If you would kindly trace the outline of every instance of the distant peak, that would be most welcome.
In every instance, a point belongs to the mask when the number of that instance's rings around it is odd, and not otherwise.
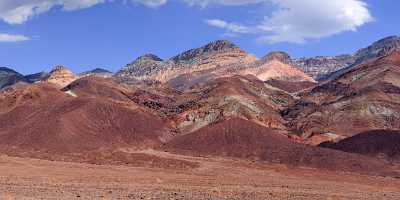
[[[211,53],[218,52],[223,52],[235,49],[239,49],[239,47],[233,43],[227,40],[218,40],[207,44],[208,45],[203,46],[199,48],[192,49],[183,53],[180,54],[172,58],[171,59],[176,62],[184,61],[188,61],[200,56]]]
[[[237,45],[236,45],[230,41],[226,40],[218,40],[213,42],[212,42],[203,47],[203,48],[206,52],[209,51],[217,51],[226,49],[237,48]]]
[[[137,58],[137,60],[146,60],[159,61],[163,61],[161,58],[154,54],[148,53],[146,54],[145,54]]]
[[[374,43],[380,43],[390,41],[396,40],[400,40],[400,37],[398,36],[392,35],[394,36],[389,36],[379,40]]]
[[[58,65],[54,67],[50,73],[52,73],[58,71],[70,71],[68,68],[63,65]]]
[[[96,68],[90,71],[92,73],[112,73],[110,71],[103,68]]]
[[[281,51],[275,51],[271,52],[262,58],[261,59],[261,60],[263,63],[271,61],[279,61],[283,63],[289,63],[291,59],[290,55],[288,53]]]
[[[3,71],[9,73],[14,73],[16,74],[19,73],[14,70],[10,68],[6,67],[0,67],[0,71]]]

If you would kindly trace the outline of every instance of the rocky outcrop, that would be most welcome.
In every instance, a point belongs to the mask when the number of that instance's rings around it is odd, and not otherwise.
[[[74,81],[78,79],[78,77],[71,71],[65,67],[60,65],[58,66],[57,66],[45,77],[43,81],[46,82],[54,84],[61,88],[65,87],[66,86]]]
[[[328,75],[337,71],[345,68],[348,67],[354,63],[355,63],[356,59],[354,56],[350,55],[343,55],[339,56],[321,56],[309,58],[301,58],[292,60],[293,65],[294,65],[302,70],[307,74],[314,78],[314,79],[319,80],[325,79]]]
[[[391,36],[380,40],[365,48],[359,50],[353,54],[349,55],[331,56],[320,56],[309,58],[301,58],[292,60],[293,64],[303,70],[303,71],[317,80],[321,80],[332,79],[346,72],[344,69],[354,66],[368,60],[373,59],[387,55],[394,51],[400,50],[400,36]]]
[[[356,59],[356,63],[354,64],[358,64],[368,60],[388,55],[389,54],[394,51],[400,51],[400,37],[398,36],[391,36],[382,39],[365,48],[358,50],[355,54]]]
[[[274,51],[276,52],[272,52],[263,57],[259,60],[259,65],[261,65],[275,60],[286,64],[291,64],[292,61],[290,55],[288,53],[280,51]]]
[[[134,61],[126,66],[115,74],[114,77],[115,77],[120,81],[126,83],[130,83],[134,82],[138,80],[143,80],[148,79],[153,75],[161,72],[164,67],[166,64],[159,57],[153,54],[146,54],[144,55],[139,57]]]

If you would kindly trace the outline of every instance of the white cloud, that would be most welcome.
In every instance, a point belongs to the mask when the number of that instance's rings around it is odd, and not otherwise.
[[[281,42],[303,43],[310,39],[317,39],[330,36],[336,34],[346,31],[355,31],[361,26],[373,20],[366,3],[360,0],[336,0],[332,1],[310,0],[265,0],[274,4],[278,8],[270,15],[265,17],[263,21],[259,22],[256,27],[242,26],[250,30],[248,33],[256,33],[260,42],[274,43]],[[237,23],[231,23],[221,20],[217,20],[213,24],[206,22],[210,25],[225,29],[229,32],[235,32],[231,26]]]
[[[0,33],[0,42],[18,42],[25,41],[29,40],[29,38],[23,35],[15,35],[3,33]]]
[[[34,16],[48,11],[53,8],[58,6],[62,8],[63,10],[70,11],[88,8],[99,4],[107,2],[118,1],[124,2],[127,0],[0,0],[0,19],[4,21],[9,24],[21,24],[27,21]],[[165,0],[129,0],[130,2],[145,5],[143,6],[154,7],[160,6],[168,2]]]
[[[300,43],[304,42],[308,39],[317,39],[329,36],[346,31],[356,31],[358,27],[372,21],[373,19],[365,3],[359,0],[336,0],[332,1],[310,0],[304,0],[300,1],[296,0],[270,0],[278,6],[278,10],[274,11],[271,16],[265,18],[263,22],[257,27],[267,35],[260,36],[259,40],[271,43],[282,42],[291,42]]]
[[[158,7],[167,3],[167,0],[132,0],[132,2],[137,3],[150,7]]]
[[[234,33],[248,33],[252,32],[251,28],[241,25],[233,23],[229,23],[225,21],[218,19],[212,19],[210,20],[206,20],[206,23],[212,26],[214,26],[220,28],[227,29],[229,32]]]
[[[102,3],[106,0],[0,0],[0,18],[7,23],[12,24],[21,24],[29,20],[32,16],[40,14],[48,11],[52,8],[56,6],[61,6],[64,10],[68,10],[68,11],[86,8],[96,5],[97,4]]]
[[[264,20],[252,23],[256,25],[245,25],[235,22],[229,22],[219,19],[206,20],[207,24],[227,30],[227,34],[240,34],[251,33],[257,35],[258,41],[270,43],[283,42],[288,42],[301,43],[311,39],[317,39],[326,37],[346,31],[355,31],[361,26],[373,20],[367,5],[361,0],[178,0],[192,6],[199,6],[204,8],[210,5],[238,6],[248,4],[271,4],[275,5],[275,10],[269,14],[266,13]],[[161,6],[171,1],[165,0],[0,0],[0,19],[10,24],[22,24],[34,16],[48,11],[54,7],[59,7],[67,11],[88,8],[98,4],[115,1],[128,2],[139,4],[149,7],[156,7]]]
[[[267,0],[182,0],[192,6],[196,5],[198,6],[205,7],[211,4],[215,4],[231,6],[235,6],[249,4],[253,4],[265,2]]]

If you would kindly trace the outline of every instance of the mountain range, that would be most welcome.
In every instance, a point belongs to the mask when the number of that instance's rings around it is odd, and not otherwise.
[[[294,59],[284,52],[272,52],[259,59],[229,41],[221,40],[184,52],[164,61],[153,53],[141,56],[114,74],[104,69],[99,68],[77,75],[64,66],[56,66],[53,70],[25,76],[8,68],[0,68],[0,152],[12,156],[91,163],[136,162],[126,152],[149,149],[174,154],[229,157],[275,163],[298,167],[308,167],[325,170],[350,172],[382,176],[398,176],[399,158],[398,139],[395,135],[400,129],[400,37],[393,36],[378,41],[350,55]],[[354,148],[352,144],[361,144],[361,148]]]

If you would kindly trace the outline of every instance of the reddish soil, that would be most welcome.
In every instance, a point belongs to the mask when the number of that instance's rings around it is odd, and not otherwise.
[[[102,78],[93,76],[89,76],[77,80],[73,82],[69,85],[62,89],[62,91],[71,91],[79,97],[88,97],[103,98],[107,98],[119,101],[129,101],[128,95],[135,89],[133,88],[129,88],[122,86],[124,85],[119,84],[112,79],[108,78]]]
[[[286,137],[277,132],[259,125],[252,122],[240,119],[231,119],[226,121],[209,126],[193,133],[176,138],[167,144],[164,148],[173,152],[183,153],[191,155],[207,155],[236,157],[255,160],[260,160],[284,164],[295,167],[308,167],[338,171],[348,171],[366,174],[395,175],[388,163],[359,155],[347,153],[293,142]]]
[[[191,157],[181,156],[159,152],[143,152],[145,154],[168,159],[189,160],[199,164],[197,168],[161,168],[101,165],[61,162],[54,162],[25,158],[16,158],[5,156],[0,156],[0,199],[19,199],[40,200],[67,199],[79,200],[108,199],[135,200],[147,199],[162,200],[168,199],[183,200],[202,200],[207,199],[230,200],[253,200],[258,199],[279,200],[283,199],[292,200],[318,200],[322,199],[343,200],[374,200],[378,199],[393,200],[398,200],[400,196],[400,180],[387,177],[373,177],[347,173],[335,173],[310,169],[299,168],[293,169],[284,166],[261,162],[253,163],[241,160]]]
[[[332,142],[326,142],[319,145],[321,147],[334,149],[351,153],[356,153],[374,157],[383,158],[392,161],[400,162],[400,130],[375,130],[362,133],[342,140],[336,143]]]
[[[16,96],[12,95],[4,98],[13,100],[14,108],[7,112],[0,114],[0,145],[4,152],[18,152],[22,153],[31,151],[40,152],[51,152],[56,154],[79,153],[101,149],[111,149],[119,147],[132,146],[138,148],[151,147],[156,146],[166,141],[172,136],[170,130],[164,121],[158,117],[142,109],[132,102],[131,103],[110,101],[105,98],[75,97],[71,97],[58,90],[48,87],[47,85],[35,84],[16,92]]]

